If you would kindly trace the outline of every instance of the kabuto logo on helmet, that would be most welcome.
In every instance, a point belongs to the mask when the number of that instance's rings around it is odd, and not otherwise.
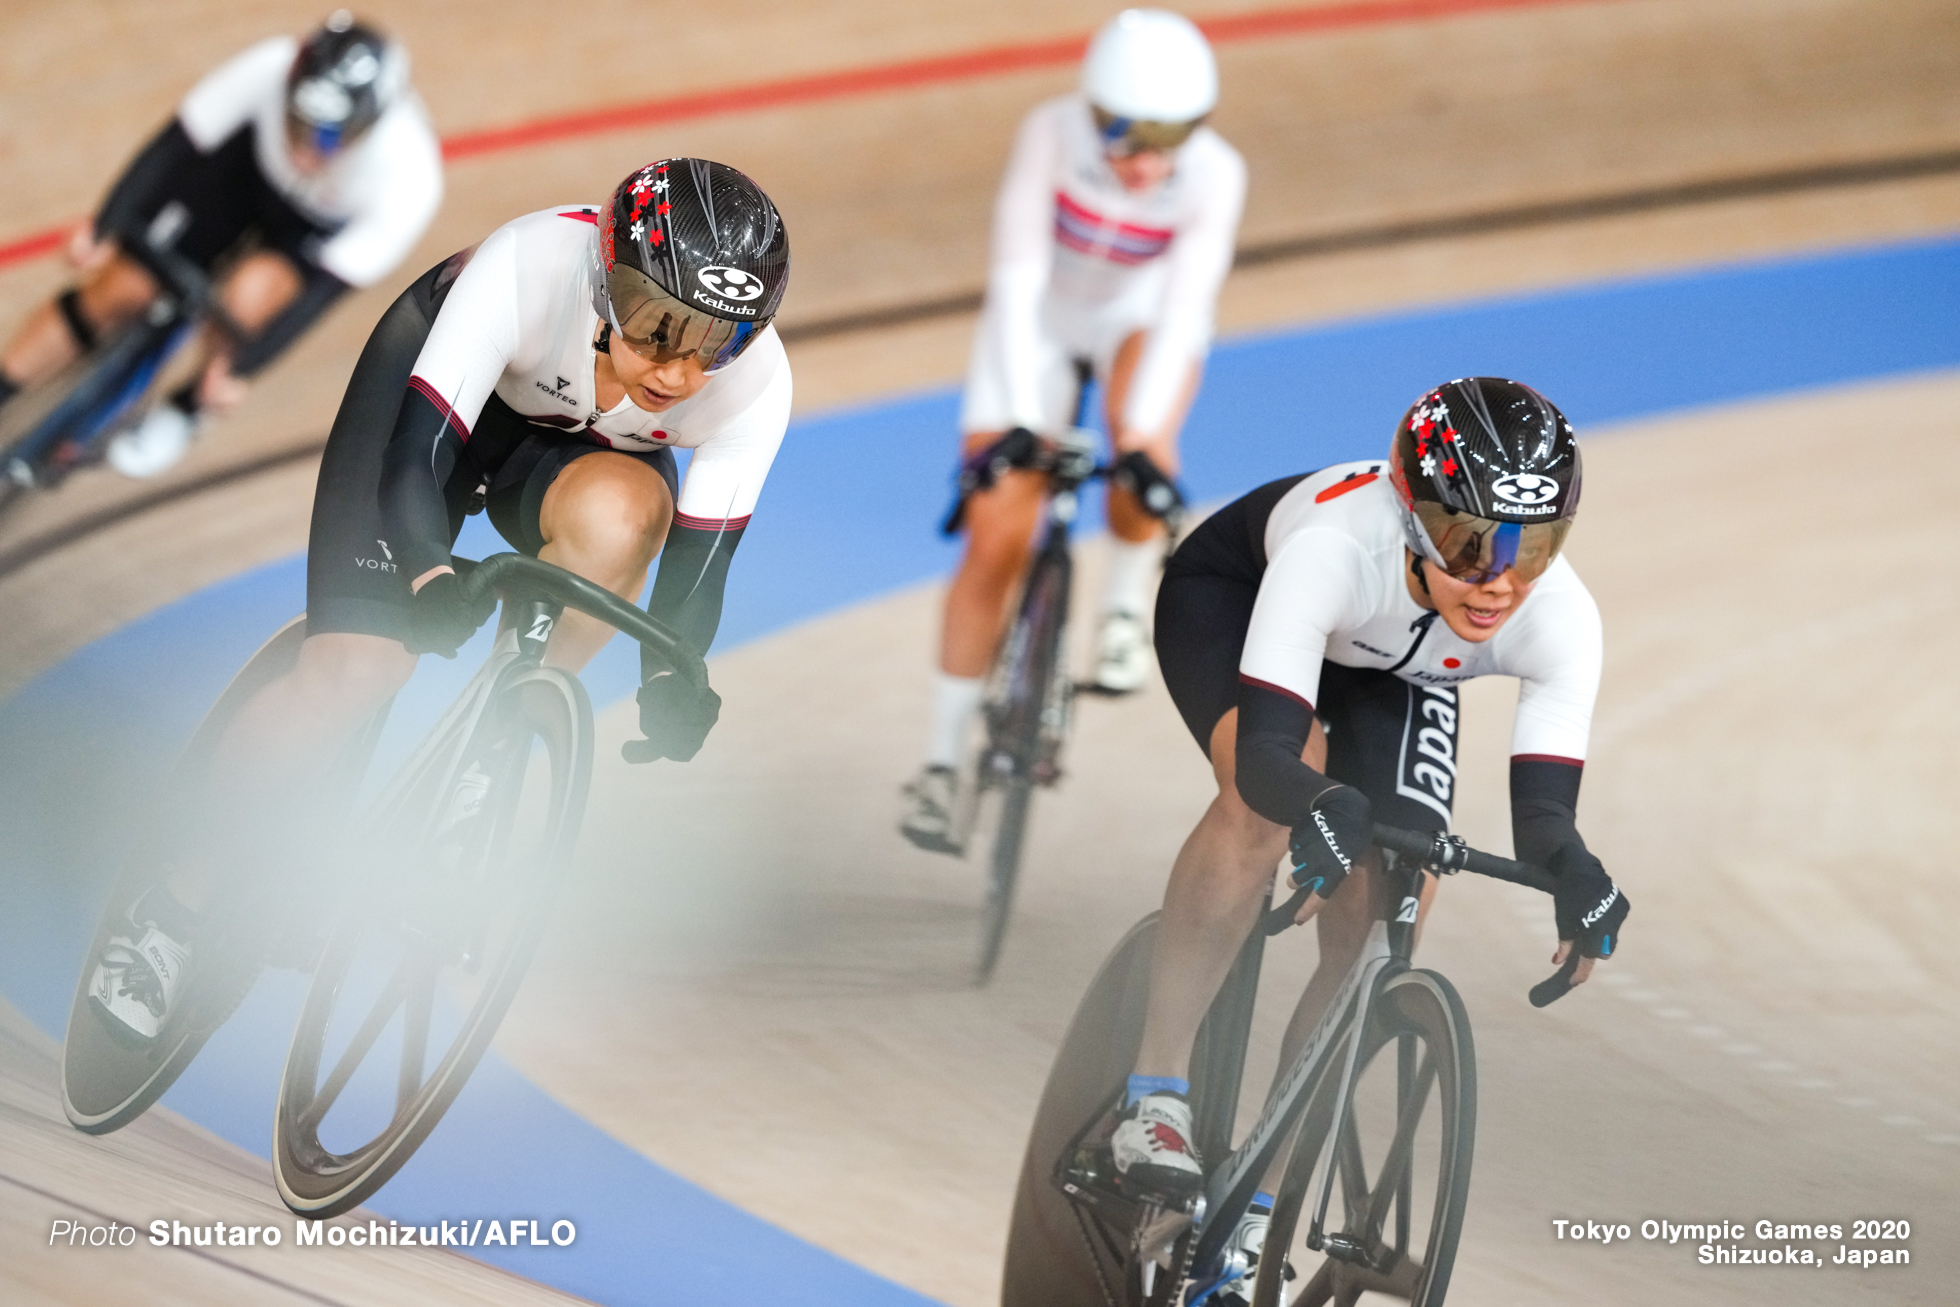
[[[1510,504],[1530,507],[1546,503],[1558,496],[1560,485],[1554,478],[1536,473],[1515,473],[1500,478],[1493,482],[1491,488],[1496,498]]]
[[[763,294],[764,286],[760,278],[737,268],[725,265],[712,265],[698,270],[696,277],[708,291],[723,298],[740,303],[756,299]]]

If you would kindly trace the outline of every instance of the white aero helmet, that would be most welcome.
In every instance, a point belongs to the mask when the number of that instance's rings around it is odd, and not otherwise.
[[[1092,39],[1083,65],[1082,88],[1095,113],[1099,129],[1110,146],[1125,154],[1140,149],[1170,149],[1182,143],[1216,104],[1218,88],[1216,64],[1210,46],[1195,24],[1180,14],[1158,9],[1127,9],[1106,24]]]

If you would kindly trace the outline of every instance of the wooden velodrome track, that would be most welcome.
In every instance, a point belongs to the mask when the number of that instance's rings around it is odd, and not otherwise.
[[[1597,989],[1539,1015],[1517,998],[1550,951],[1545,908],[1488,885],[1452,886],[1425,947],[1473,999],[1485,1089],[1474,1202],[1453,1303],[1942,1301],[1956,1207],[1956,962],[1943,944],[1960,899],[1936,854],[1953,773],[1946,650],[1960,611],[1935,565],[1954,518],[1933,479],[1870,478],[1809,513],[1851,431],[1887,469],[1921,466],[1959,434],[1960,382],[1938,376],[1643,425],[1593,443],[1586,528],[1573,553],[1606,612],[1612,642],[1584,822],[1640,901],[1633,947]],[[935,595],[916,591],[838,614],[719,658],[725,722],[696,763],[662,774],[601,768],[584,883],[500,1041],[507,1055],[565,1103],[661,1163],[822,1245],[948,1303],[991,1301],[1020,1139],[1056,1039],[1098,955],[1155,897],[1170,854],[1207,798],[1205,770],[1160,693],[1082,713],[1070,784],[1041,810],[1022,913],[994,988],[963,988],[974,886],[966,869],[914,855],[888,834],[893,789],[917,748]],[[1960,11],[1919,0],[1582,0],[1269,36],[1220,45],[1226,94],[1216,121],[1254,168],[1243,265],[1226,292],[1227,330],[1953,227],[1960,218]],[[0,686],[13,687],[90,639],[188,591],[303,547],[311,459],[367,326],[413,272],[519,211],[598,194],[649,154],[704,153],[749,169],[782,201],[797,238],[797,279],[786,315],[803,409],[956,378],[963,360],[992,184],[1019,110],[1073,78],[1056,66],[557,140],[456,161],[436,229],[389,286],[349,300],[163,488],[83,478],[0,533]],[[1020,1],[933,12],[868,0],[741,11],[614,3],[551,17],[502,1],[374,9],[412,43],[419,83],[445,136],[688,92],[1086,32],[1106,7]],[[83,212],[195,74],[253,38],[318,19],[310,5],[173,3],[0,14],[2,245]],[[174,1186],[226,1211],[243,1160],[165,1117],[108,1146],[55,1129],[51,1096],[6,1096],[1,1276],[9,1301],[115,1301],[130,1287],[106,1267],[34,1251],[55,1195],[82,1205],[178,1165]],[[1863,1276],[1696,1270],[1686,1252],[1554,1243],[1551,1217],[1737,1219],[1912,1218],[1915,1267]],[[1502,847],[1503,688],[1477,687],[1466,735],[1463,830]],[[475,1300],[521,1290],[469,1265],[308,1288],[350,1302]],[[147,1293],[173,1301],[266,1301],[262,1283],[198,1260],[136,1250]],[[0,322],[60,283],[51,259],[0,267]],[[22,1032],[6,1042],[8,1084],[45,1083],[47,1051]],[[651,830],[679,856],[654,879],[635,860]],[[1277,950],[1277,971],[1298,980],[1312,959],[1304,938]],[[814,695],[865,709],[811,722]],[[943,307],[879,326],[881,310]]]

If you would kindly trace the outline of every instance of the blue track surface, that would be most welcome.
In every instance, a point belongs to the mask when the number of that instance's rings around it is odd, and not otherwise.
[[[1431,384],[1459,374],[1506,374],[1535,384],[1585,427],[1802,388],[1960,365],[1960,240],[1942,239],[1578,288],[1233,339],[1216,349],[1186,436],[1189,486],[1198,501],[1214,501],[1291,471],[1378,452],[1401,409]],[[303,567],[297,558],[209,588],[87,647],[0,708],[0,993],[57,1037],[104,883],[145,791],[234,668],[282,620],[303,606]],[[580,1238],[570,1250],[476,1250],[489,1261],[606,1304],[671,1304],[743,1295],[813,1304],[917,1303],[922,1300],[714,1198],[611,1140],[491,1056],[428,1144],[372,1206],[405,1222],[492,1216],[575,1220]],[[946,571],[954,555],[932,532],[944,505],[956,396],[943,389],[806,419],[794,425],[740,554],[719,645],[722,649]],[[267,1150],[273,1089],[298,1003],[298,977],[270,976],[164,1102],[262,1156]],[[456,664],[428,664],[396,713],[391,752],[430,719],[474,663],[470,651]],[[628,694],[637,672],[633,651],[616,642],[585,677],[600,704]],[[475,520],[459,552],[480,554],[500,547]]]

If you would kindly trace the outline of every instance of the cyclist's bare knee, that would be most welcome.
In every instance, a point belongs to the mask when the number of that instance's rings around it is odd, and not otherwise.
[[[607,574],[591,578],[611,586],[620,579],[644,572],[665,541],[675,511],[672,496],[661,473],[643,461],[623,454],[603,452],[577,459],[564,469],[547,490],[540,512],[540,531],[547,543],[546,558],[584,574],[596,569]]]
[[[78,290],[79,305],[84,316],[99,333],[114,330],[130,320],[154,299],[160,289],[148,271],[127,256],[118,254],[83,280]]]
[[[262,327],[299,295],[303,284],[300,272],[288,258],[275,251],[261,250],[242,260],[227,279],[221,293],[222,302],[235,321],[249,330]]]

